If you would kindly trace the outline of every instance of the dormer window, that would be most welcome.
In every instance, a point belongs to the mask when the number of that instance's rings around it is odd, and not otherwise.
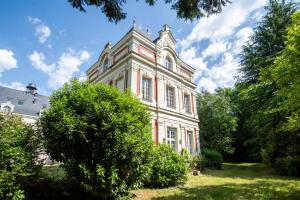
[[[103,71],[106,71],[107,70],[109,66],[109,62],[108,58],[105,58],[104,62],[103,63]]]
[[[2,110],[3,113],[7,114],[11,113],[12,110],[11,107],[6,105],[6,106],[3,107]]]
[[[166,57],[165,60],[165,68],[170,69],[168,70],[172,70],[172,62],[170,57]]]

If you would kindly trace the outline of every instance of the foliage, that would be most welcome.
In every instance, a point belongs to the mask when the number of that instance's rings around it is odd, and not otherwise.
[[[299,160],[300,150],[300,103],[299,101],[300,97],[299,93],[300,89],[300,63],[299,59],[300,53],[300,11],[296,11],[291,17],[291,23],[287,29],[287,35],[285,43],[285,47],[279,56],[277,56],[272,66],[266,70],[262,71],[260,79],[265,85],[273,81],[276,86],[274,99],[278,104],[268,111],[272,115],[279,113],[283,116],[276,126],[275,133],[273,133],[270,147],[267,151],[270,163],[281,173],[286,172],[287,175],[291,175],[300,176]]]
[[[267,157],[271,163],[274,163],[274,158],[280,154],[280,148],[284,142],[280,141],[277,136],[280,124],[286,119],[286,115],[278,110],[274,110],[282,99],[275,95],[277,88],[275,80],[265,81],[261,77],[271,77],[271,72],[274,68],[273,64],[276,58],[285,47],[286,29],[291,22],[291,14],[295,12],[295,4],[291,3],[281,3],[275,0],[272,0],[266,8],[266,14],[258,25],[250,39],[244,47],[241,56],[241,63],[240,73],[236,87],[235,103],[237,108],[235,113],[238,115],[238,127],[235,136],[243,139],[234,140],[236,149],[240,147],[245,153],[238,156],[246,158],[251,161],[261,161],[261,154],[263,151],[265,157]]]
[[[218,169],[218,170],[221,169],[223,161],[223,159],[222,155],[218,152],[214,150],[207,149],[203,149],[202,152],[202,157],[201,162],[203,167],[205,168]]]
[[[234,152],[234,148],[232,146],[232,133],[236,130],[237,120],[233,113],[232,106],[230,101],[230,97],[231,89],[219,89],[214,93],[210,93],[207,91],[203,90],[199,93],[197,97],[198,105],[199,127],[201,138],[201,143],[203,147],[215,150],[224,154],[231,154]]]
[[[174,149],[168,145],[164,144],[162,144],[157,147],[155,147],[151,173],[150,178],[148,181],[147,185],[154,188],[162,188],[172,186],[174,186],[180,183],[182,183],[187,180],[186,179],[187,167],[184,158],[174,151]]]
[[[204,162],[204,160],[202,156],[200,155],[196,155],[198,156],[193,156],[190,163],[190,169],[193,170],[199,170],[201,173],[205,168],[203,160]]]
[[[183,158],[186,165],[188,169],[190,169],[191,161],[192,163],[193,156],[191,155],[190,154],[186,148],[183,148],[180,153],[180,156]]]
[[[288,157],[277,158],[276,161],[274,168],[279,172],[279,174],[283,175],[296,176],[300,176],[300,172],[299,168],[300,164],[300,156],[296,156],[292,157],[290,156],[286,156]]]
[[[176,10],[178,18],[181,18],[187,20],[199,19],[201,17],[208,15],[216,14],[221,12],[223,7],[227,5],[231,1],[227,0],[163,0],[167,4],[172,4],[170,9]],[[95,6],[101,8],[101,12],[105,14],[109,21],[118,22],[121,20],[126,18],[126,14],[123,10],[123,6],[126,2],[126,0],[67,0],[73,7],[85,12],[86,12],[85,6]],[[144,0],[148,5],[153,6],[156,2],[156,0]]]
[[[274,64],[275,68],[271,72],[271,76],[275,83],[277,87],[275,95],[279,97],[281,101],[279,104],[278,109],[286,114],[286,119],[281,128],[287,131],[300,131],[300,92],[300,59],[299,61],[300,53],[300,11],[297,11],[292,15],[291,20],[291,25],[287,29],[287,38],[285,43],[285,47],[280,55],[275,58]],[[268,77],[263,77],[264,80],[268,80]]]
[[[40,146],[39,140],[36,133],[32,127],[22,122],[20,117],[13,115],[0,115],[0,199],[25,199],[25,194],[22,186],[28,182],[30,178],[32,178],[38,172],[39,166],[37,166],[37,157],[38,149]]]
[[[53,159],[63,163],[63,166],[69,178],[75,181],[88,192],[98,197],[108,199],[117,199],[128,195],[129,189],[140,186],[147,176],[150,171],[151,152],[153,144],[151,134],[149,121],[150,117],[145,107],[134,97],[129,93],[122,93],[117,89],[113,87],[100,84],[91,84],[72,80],[69,84],[65,84],[62,88],[54,92],[50,99],[51,106],[44,111],[40,120],[45,142],[46,149]]]

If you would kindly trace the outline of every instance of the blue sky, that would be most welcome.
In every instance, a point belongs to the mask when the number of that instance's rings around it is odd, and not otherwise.
[[[231,87],[234,83],[233,77],[237,74],[238,56],[242,45],[252,33],[256,22],[260,19],[264,12],[263,7],[268,0],[234,0],[221,14],[189,22],[176,18],[176,12],[170,9],[170,5],[166,5],[159,1],[153,8],[146,5],[143,0],[137,1],[130,1],[124,6],[124,10],[127,14],[127,18],[117,24],[109,22],[99,9],[93,8],[87,8],[87,13],[80,12],[70,6],[67,0],[28,0],[24,1],[12,0],[2,0],[0,10],[0,85],[21,89],[28,83],[34,81],[38,86],[39,92],[43,94],[49,94],[73,76],[84,78],[85,71],[96,61],[105,44],[110,41],[114,44],[131,28],[134,15],[138,27],[145,31],[149,27],[152,39],[156,37],[158,32],[165,23],[169,25],[177,41],[177,48],[179,56],[188,63],[196,68],[194,82],[198,85],[198,89],[203,87],[211,91],[218,87]]]

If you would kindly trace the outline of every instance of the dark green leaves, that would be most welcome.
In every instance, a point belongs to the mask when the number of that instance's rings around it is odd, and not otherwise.
[[[227,5],[231,1],[227,0],[165,0],[165,4],[171,4],[171,9],[176,10],[178,18],[181,18],[185,20],[190,20],[197,19],[203,16],[207,16],[221,12],[223,7]],[[73,7],[85,12],[86,12],[86,6],[95,6],[100,8],[103,14],[105,14],[109,21],[117,23],[121,20],[126,18],[126,14],[123,10],[123,6],[126,2],[126,0],[67,0]],[[151,6],[155,5],[156,0],[145,0],[145,2]]]

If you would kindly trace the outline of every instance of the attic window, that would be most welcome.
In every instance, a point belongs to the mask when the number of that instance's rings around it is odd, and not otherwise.
[[[3,113],[8,114],[12,111],[11,107],[6,105],[6,106],[3,107],[2,110]]]
[[[109,65],[109,61],[108,58],[106,58],[103,63],[103,71],[106,71],[107,70]]]
[[[168,70],[172,70],[172,62],[170,57],[168,55],[165,59],[165,68],[170,69]]]

